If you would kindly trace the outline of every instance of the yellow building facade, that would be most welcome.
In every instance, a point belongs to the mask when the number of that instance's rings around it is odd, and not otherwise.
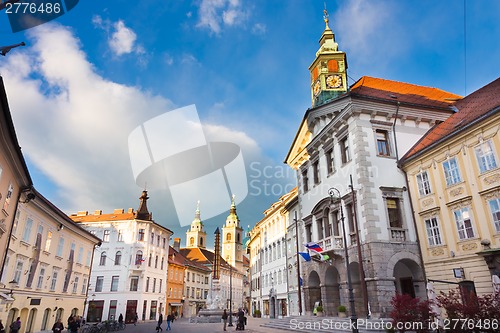
[[[437,292],[455,289],[459,284],[470,291],[474,291],[479,295],[493,292],[495,276],[500,276],[500,101],[500,78],[455,103],[457,112],[445,121],[432,129],[400,160],[400,165],[406,171],[427,279],[433,282]]]

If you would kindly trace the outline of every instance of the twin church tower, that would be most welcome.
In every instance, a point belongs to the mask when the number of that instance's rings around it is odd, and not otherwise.
[[[241,272],[243,271],[243,230],[240,225],[240,221],[237,215],[235,202],[233,196],[230,212],[222,229],[221,239],[222,241],[222,246],[221,257],[227,262]],[[191,224],[190,228],[186,233],[186,248],[206,248],[206,234],[203,223],[200,217],[200,213],[199,202],[195,215],[195,217]]]

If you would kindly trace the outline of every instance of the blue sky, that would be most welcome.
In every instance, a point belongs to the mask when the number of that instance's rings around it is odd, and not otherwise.
[[[110,212],[116,208],[137,208],[142,187],[134,183],[126,139],[133,129],[149,119],[174,109],[195,103],[206,136],[211,140],[235,142],[241,147],[247,167],[249,194],[237,208],[243,226],[253,225],[263,217],[262,212],[281,195],[293,187],[295,175],[283,163],[304,113],[311,104],[308,67],[313,61],[324,26],[323,17],[324,1],[300,0],[280,1],[204,0],[140,1],[109,0],[101,3],[83,0],[72,10],[57,20],[23,32],[12,33],[4,12],[0,16],[1,45],[24,42],[28,45],[14,50],[0,61],[0,73],[4,80],[19,141],[29,165],[37,189],[68,214],[81,210]],[[472,92],[497,78],[500,72],[500,2],[495,0],[470,1],[348,0],[326,1],[331,25],[340,49],[347,53],[350,84],[365,75],[435,87],[462,95]],[[170,228],[185,242],[185,227],[180,227],[169,194],[150,192],[149,208],[157,222]],[[205,222],[208,235],[225,221],[226,212]],[[197,199],[193,197],[193,217]]]

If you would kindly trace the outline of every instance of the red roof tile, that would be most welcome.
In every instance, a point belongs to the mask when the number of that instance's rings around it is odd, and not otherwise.
[[[426,133],[405,155],[402,159],[403,163],[416,154],[428,148],[449,135],[459,132],[469,125],[480,119],[491,111],[500,108],[500,77],[494,81],[456,102],[454,105],[458,111],[442,123],[435,126]]]
[[[391,101],[395,101],[397,96],[397,101],[404,103],[427,106],[431,107],[446,108],[450,106],[455,101],[461,98],[461,96],[441,90],[437,88],[421,86],[407,83],[371,77],[364,76],[351,87],[350,94],[354,96],[360,96]]]

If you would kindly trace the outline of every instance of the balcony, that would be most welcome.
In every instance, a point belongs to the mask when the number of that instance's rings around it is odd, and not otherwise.
[[[389,228],[390,233],[390,237],[391,241],[398,242],[405,242],[406,240],[406,229],[400,228]]]
[[[321,240],[318,242],[319,246],[324,250],[322,251],[330,251],[334,250],[343,249],[343,241],[341,236],[331,236]]]

